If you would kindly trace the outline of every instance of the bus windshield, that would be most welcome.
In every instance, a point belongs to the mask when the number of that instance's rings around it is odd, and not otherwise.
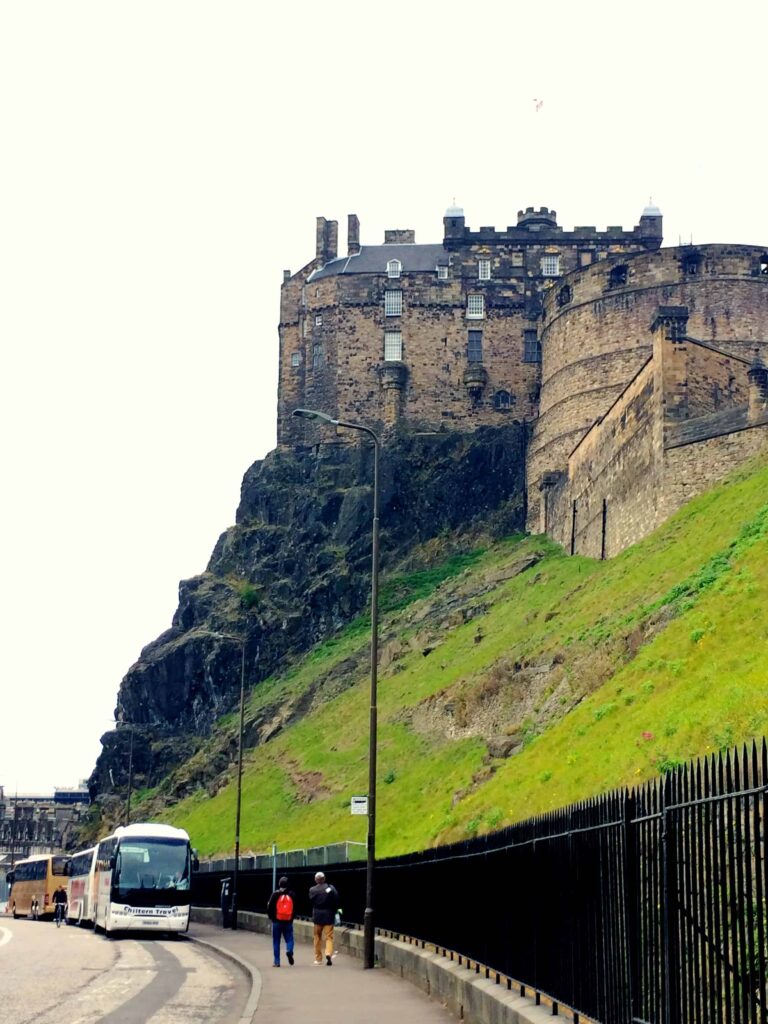
[[[120,841],[112,881],[113,889],[122,895],[138,890],[190,890],[190,871],[189,844],[183,840],[156,838],[132,838]]]

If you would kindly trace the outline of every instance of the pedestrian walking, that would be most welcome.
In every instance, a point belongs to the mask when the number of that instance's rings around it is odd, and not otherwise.
[[[323,965],[322,955],[323,943],[325,941],[325,961],[327,966],[332,966],[334,954],[334,923],[336,912],[339,906],[339,894],[333,885],[328,883],[323,872],[317,872],[315,876],[315,885],[309,889],[309,898],[312,905],[313,932],[314,944],[314,965]]]
[[[286,953],[289,964],[294,966],[294,937],[293,922],[295,914],[295,893],[288,888],[288,878],[284,876],[279,879],[279,888],[271,894],[267,907],[267,914],[272,923],[273,953],[273,967],[280,967],[280,957],[281,937],[285,940]]]

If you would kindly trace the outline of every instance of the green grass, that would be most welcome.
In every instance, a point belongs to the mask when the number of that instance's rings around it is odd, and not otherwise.
[[[379,768],[377,848],[382,856],[473,835],[611,788],[638,783],[685,760],[764,734],[768,725],[768,626],[764,612],[768,599],[767,504],[768,467],[758,463],[742,468],[728,483],[691,502],[651,537],[607,563],[568,557],[545,537],[513,538],[483,550],[452,558],[437,569],[393,578],[382,586],[381,667],[379,685]],[[368,742],[368,639],[363,619],[312,652],[287,674],[258,685],[250,699],[248,715],[300,696],[344,662],[344,687],[312,713],[248,753],[243,785],[242,848],[263,851],[275,840],[282,849],[364,838],[366,820],[349,815],[349,798],[366,791]],[[481,737],[461,734],[449,739],[445,728],[414,730],[410,715],[450,696],[458,710],[476,708],[505,681],[498,666],[529,662],[561,664],[565,701],[560,719],[533,709],[521,722],[499,722],[500,731],[520,731],[523,750],[505,760],[491,760]],[[232,784],[210,798],[202,789],[162,815],[189,829],[203,854],[230,850],[235,813]],[[182,773],[190,778],[234,725],[231,715]],[[536,554],[538,564],[514,576],[514,566]]]

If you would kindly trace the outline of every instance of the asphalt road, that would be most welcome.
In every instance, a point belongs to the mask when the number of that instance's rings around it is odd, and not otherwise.
[[[127,937],[109,940],[86,929],[63,926],[57,929],[53,923],[1,918],[0,923],[0,1018],[3,1024],[158,1024],[230,1024],[239,1020],[250,991],[250,983],[240,969],[183,937],[172,939]]]

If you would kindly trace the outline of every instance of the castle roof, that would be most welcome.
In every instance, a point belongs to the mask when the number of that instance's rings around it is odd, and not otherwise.
[[[425,244],[405,243],[362,246],[359,253],[338,258],[330,261],[310,275],[307,282],[312,282],[326,277],[358,273],[386,273],[388,261],[395,259],[401,261],[403,273],[434,271],[438,264],[447,264],[448,256],[442,244]]]

